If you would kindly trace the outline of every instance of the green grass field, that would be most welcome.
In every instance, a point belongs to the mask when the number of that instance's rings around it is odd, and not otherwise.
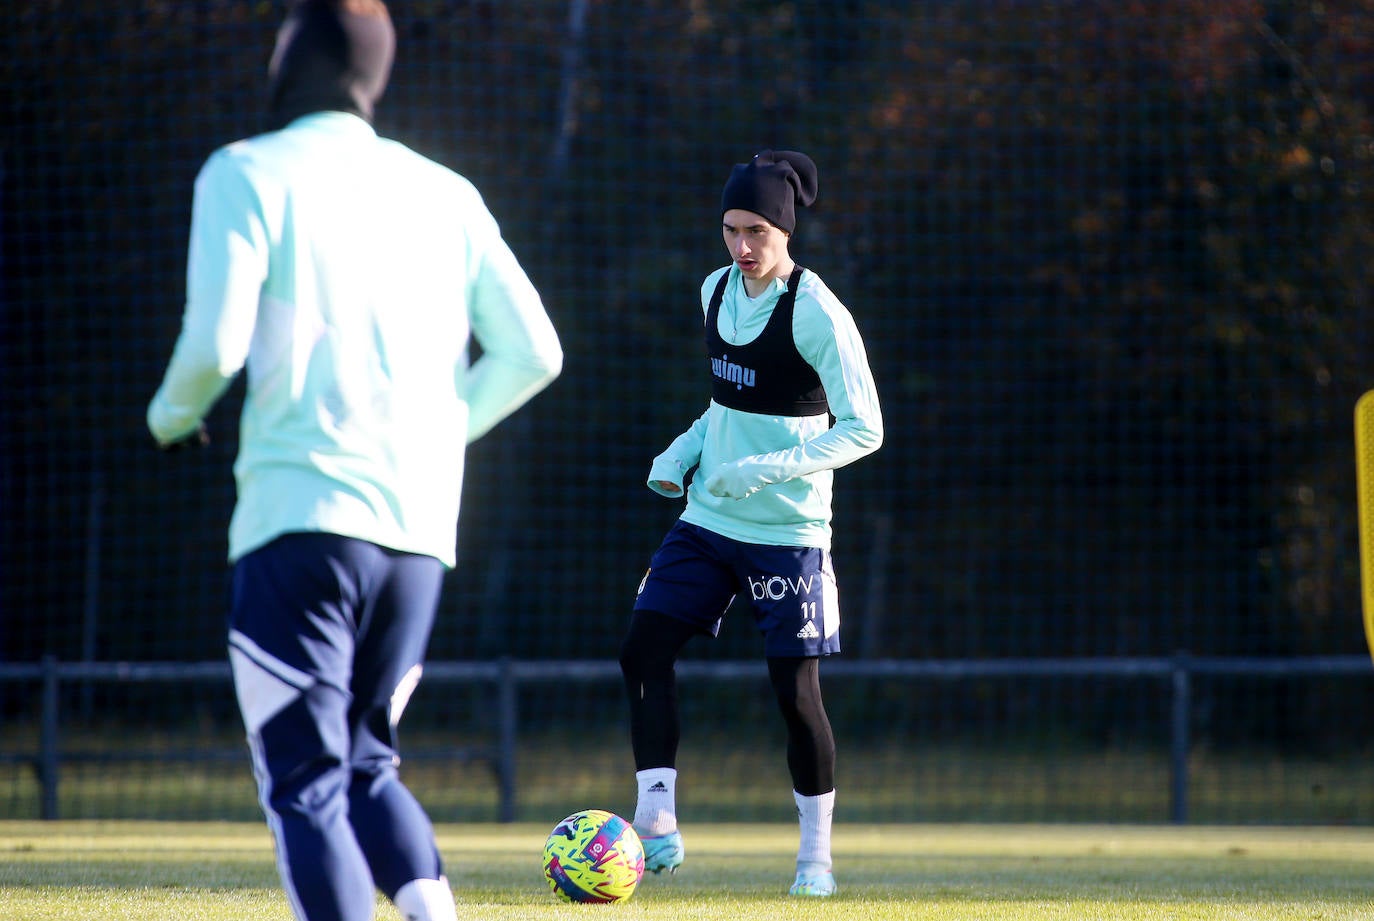
[[[685,826],[689,858],[677,876],[646,876],[632,900],[612,906],[575,906],[557,901],[543,884],[538,858],[547,829],[539,825],[440,826],[440,841],[459,900],[459,918],[472,921],[563,920],[595,915],[647,921],[726,921],[779,919],[889,921],[964,919],[1103,921],[1107,919],[1302,919],[1312,921],[1374,918],[1374,829],[1043,825],[839,825],[835,837],[836,874],[842,891],[834,899],[804,901],[787,897],[796,831],[791,825]],[[290,921],[291,916],[278,886],[266,828],[256,823],[51,822],[0,822],[0,916],[7,921],[94,919],[152,921]],[[377,918],[396,921],[395,911],[379,900]]]

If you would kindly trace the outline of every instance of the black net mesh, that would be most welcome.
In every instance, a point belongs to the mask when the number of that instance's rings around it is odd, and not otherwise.
[[[1167,819],[1178,802],[1175,702],[1187,703],[1188,816],[1218,821],[1370,821],[1370,669],[1363,670],[1351,412],[1371,373],[1374,13],[1358,4],[1221,0],[1103,2],[806,0],[782,4],[597,0],[504,2],[394,3],[399,60],[377,127],[473,179],[544,296],[569,356],[560,380],[471,451],[457,570],[449,576],[430,656],[437,662],[613,661],[640,575],[679,508],[643,488],[650,460],[705,407],[695,293],[704,274],[725,262],[715,208],[727,169],[764,146],[807,150],[821,166],[821,192],[792,246],[856,314],[878,380],[888,432],[881,452],[837,474],[835,555],[845,612],[846,671],[825,679],[840,746],[844,807],[862,819]],[[192,177],[214,147],[261,130],[266,65],[281,3],[10,2],[0,16],[3,466],[0,470],[0,817],[36,815],[55,803],[63,815],[238,815],[255,811],[232,695],[214,676],[140,683],[68,674],[45,686],[37,663],[222,661],[237,390],[210,417],[211,448],[195,457],[159,455],[142,424],[179,324]],[[504,781],[485,759],[514,719],[519,815],[549,817],[592,802],[627,809],[631,769],[618,679],[521,680],[512,711],[489,681],[424,684],[404,727],[417,789],[440,818],[495,815]],[[727,817],[790,817],[780,727],[762,678],[685,680],[684,808]],[[1194,675],[1186,697],[1158,670],[946,678],[885,672],[880,663],[1167,658],[1316,661],[1296,675]],[[762,649],[746,617],[733,612],[717,642],[689,647],[689,660],[757,663]],[[60,754],[57,784],[40,752]]]

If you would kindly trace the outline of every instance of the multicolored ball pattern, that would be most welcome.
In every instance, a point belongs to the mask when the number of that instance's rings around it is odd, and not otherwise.
[[[644,873],[644,854],[642,842],[629,822],[606,810],[588,809],[573,813],[558,823],[547,838],[543,854],[544,877],[553,891],[564,900],[576,903],[606,903],[624,900],[632,895]]]

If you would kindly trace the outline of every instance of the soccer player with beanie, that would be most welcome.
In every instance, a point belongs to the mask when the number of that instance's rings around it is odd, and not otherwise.
[[[147,410],[148,429],[166,450],[206,443],[203,419],[239,373],[247,370],[235,473],[238,494],[227,537],[233,578],[227,649],[254,770],[288,901],[300,921],[369,921],[380,889],[407,921],[454,921],[455,905],[427,813],[399,778],[396,727],[420,677],[445,569],[453,567],[465,448],[547,385],[561,370],[562,347],[540,299],[475,188],[463,177],[377,134],[370,121],[392,66],[396,35],[381,0],[309,0],[290,5],[269,66],[272,131],[220,148],[204,163],[194,187],[183,323],[163,379]],[[480,357],[469,364],[469,340],[480,343]]]
[[[820,694],[819,657],[840,652],[838,595],[830,553],[833,471],[878,449],[883,439],[882,414],[864,346],[851,314],[815,272],[797,265],[788,252],[798,207],[811,206],[819,188],[816,164],[799,151],[766,150],[732,170],[721,195],[722,232],[732,263],[707,275],[700,290],[711,394],[708,408],[651,465],[647,485],[663,497],[686,497],[686,508],[653,555],[619,654],[629,700],[631,738],[638,786],[634,824],[645,845],[647,869],[675,871],[686,854],[676,815],[676,755],[681,734],[674,666],[687,641],[697,635],[715,636],[735,595],[744,595],[763,640],[767,670],[787,731],[787,760],[801,829],[793,896],[830,896],[836,891],[830,841],[835,794],[835,740]]]

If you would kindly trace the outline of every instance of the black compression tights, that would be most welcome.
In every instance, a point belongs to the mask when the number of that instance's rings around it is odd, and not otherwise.
[[[652,611],[636,611],[620,651],[620,664],[629,701],[631,741],[637,771],[674,766],[680,737],[680,725],[674,664],[686,642],[699,631],[683,621]]]
[[[620,663],[629,700],[631,740],[637,770],[674,766],[680,737],[680,726],[674,665],[685,644],[698,630],[684,622],[653,611],[636,611],[620,651]],[[787,762],[795,790],[803,795],[819,795],[834,789],[835,745],[832,730],[822,702],[817,658],[768,658],[768,675],[787,728]]]
[[[823,705],[819,680],[818,657],[770,657],[767,661],[770,680],[787,728],[787,761],[795,791],[806,796],[820,795],[834,789],[836,749],[832,728]]]

